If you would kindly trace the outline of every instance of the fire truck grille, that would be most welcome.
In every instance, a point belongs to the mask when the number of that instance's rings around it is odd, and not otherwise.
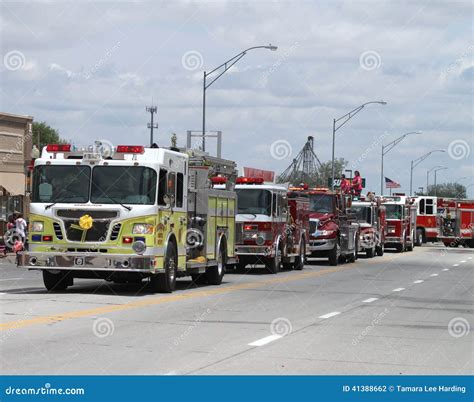
[[[65,226],[67,239],[70,241],[75,241],[98,242],[102,242],[106,241],[108,229],[111,221],[94,221],[93,225],[89,230],[84,230],[79,227],[79,219],[76,220],[65,220],[64,223]]]
[[[318,221],[316,220],[310,220],[309,225],[309,229],[310,233],[315,233],[317,229],[318,223]]]
[[[235,237],[236,235],[235,242],[237,244],[242,244],[243,242],[243,223],[240,222],[235,224]]]

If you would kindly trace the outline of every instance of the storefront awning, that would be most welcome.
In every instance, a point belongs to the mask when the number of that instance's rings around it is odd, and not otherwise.
[[[0,186],[10,193],[11,196],[18,195],[25,195],[25,175],[21,173],[14,173],[0,172]]]

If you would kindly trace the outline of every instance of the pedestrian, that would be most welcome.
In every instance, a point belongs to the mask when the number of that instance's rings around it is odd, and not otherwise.
[[[12,230],[15,226],[15,220],[14,215],[9,215],[8,217],[7,226],[7,230]]]
[[[352,181],[352,186],[353,194],[356,196],[360,196],[362,189],[362,179],[358,170],[357,169],[354,173],[354,177]]]
[[[21,213],[17,213],[16,216],[15,225],[15,229],[17,233],[21,238],[22,243],[25,245],[27,224]]]
[[[341,182],[340,186],[342,193],[346,194],[350,193],[350,188],[351,186],[349,180],[347,179],[345,174],[342,174],[341,178]]]

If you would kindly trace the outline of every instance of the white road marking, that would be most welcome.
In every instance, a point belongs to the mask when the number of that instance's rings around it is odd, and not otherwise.
[[[392,292],[399,292],[405,290],[405,288],[397,288],[392,290],[394,291]]]
[[[461,261],[459,262],[461,263],[465,263],[467,261],[463,260]]]
[[[275,335],[271,335],[248,344],[250,346],[262,346],[269,343],[281,338],[283,337],[281,335],[273,334]]]
[[[470,260],[473,258],[471,257],[466,258],[469,260]]]
[[[436,277],[439,275],[435,273],[433,274],[431,274],[430,277]]]
[[[425,281],[423,280],[417,280],[412,283],[416,284],[422,283]]]
[[[447,272],[445,271],[449,271],[449,269],[447,268],[446,268],[441,271]]]
[[[363,303],[370,303],[375,301],[379,299],[377,298],[370,298],[365,300],[364,299]]]
[[[0,291],[0,295],[5,295],[7,293],[1,292]]]
[[[320,316],[318,317],[324,319],[330,318],[337,315],[342,314],[339,312],[333,312]]]
[[[453,264],[453,267],[455,267],[459,266],[459,264]]]

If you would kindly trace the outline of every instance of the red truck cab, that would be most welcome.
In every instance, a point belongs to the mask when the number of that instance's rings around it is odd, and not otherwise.
[[[387,234],[385,244],[385,248],[394,248],[399,252],[412,251],[415,245],[416,222],[417,210],[413,199],[403,194],[398,195],[396,194],[389,197],[384,197],[383,203],[386,209]]]
[[[236,183],[236,189],[238,200],[238,206],[236,218],[236,253],[238,257],[238,265],[241,270],[250,265],[264,263],[271,273],[276,273],[280,271],[282,265],[287,268],[303,269],[306,254],[309,250],[309,215],[309,202],[307,197],[295,192],[289,192],[287,187],[280,184],[266,183],[260,178],[238,177]]]
[[[472,248],[474,247],[474,200],[458,199],[441,199],[438,204],[439,222],[439,229],[440,233],[439,238],[447,247],[454,247],[461,245]]]
[[[438,200],[437,197],[431,196],[419,196],[415,198],[415,204],[417,208],[416,229],[415,245],[420,246],[424,243],[431,242],[435,242],[438,240],[439,232],[437,213],[437,204]]]

